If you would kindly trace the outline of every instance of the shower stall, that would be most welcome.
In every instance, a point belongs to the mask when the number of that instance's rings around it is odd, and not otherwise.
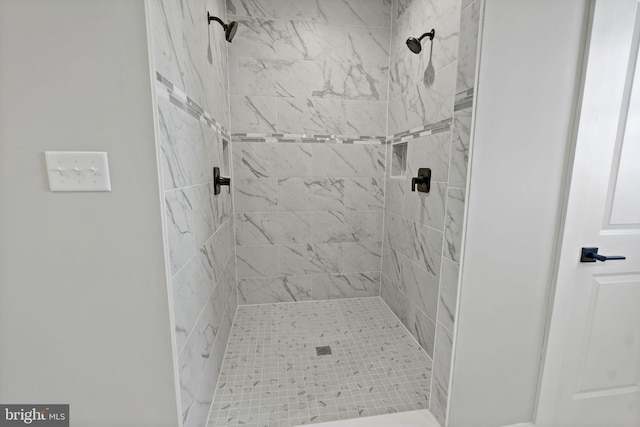
[[[185,426],[226,425],[298,425],[428,408],[445,425],[454,329],[481,0],[427,0],[246,1],[236,0],[183,3],[157,0],[148,2],[156,83],[157,123],[162,166],[182,421]],[[214,189],[211,172],[230,178],[230,188]]]
[[[610,56],[624,56],[639,44],[638,0],[595,1],[571,0],[188,0],[5,0],[0,3],[0,235],[0,332],[5,342],[0,351],[0,403],[69,403],[72,426],[288,426],[329,422],[396,425],[414,415],[444,427],[546,426],[542,412],[557,408],[553,385],[563,364],[544,355],[559,352],[561,322],[550,321],[549,313],[563,312],[554,297],[560,245],[568,267],[596,273],[637,267],[636,246],[621,250],[593,241],[582,243],[602,254],[627,256],[626,261],[580,264],[572,245],[562,242],[566,201],[585,58],[588,44],[618,43],[588,57],[607,76]],[[636,306],[637,272],[621,294],[601,293],[599,306],[622,325],[614,334],[600,327],[590,352],[609,356],[607,365],[592,357],[579,406],[563,390],[568,416],[591,416],[575,409],[612,396],[631,402],[637,392],[625,380],[637,365],[617,363],[621,354],[633,361]],[[49,192],[43,152],[55,150],[108,152],[111,192]],[[619,14],[589,39],[593,10]],[[621,79],[591,78],[599,92],[607,83],[629,91]],[[558,283],[559,295],[594,285]],[[637,421],[637,405],[621,415]],[[97,170],[75,168],[69,174],[91,174]],[[593,188],[589,172],[579,184]],[[609,35],[626,32],[624,44]],[[606,305],[610,294],[623,303]],[[600,104],[587,110],[598,117]]]

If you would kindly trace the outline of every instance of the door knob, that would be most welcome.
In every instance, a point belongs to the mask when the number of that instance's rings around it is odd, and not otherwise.
[[[581,255],[580,262],[593,262],[600,261],[604,262],[608,260],[624,260],[627,258],[624,256],[607,256],[598,254],[598,247],[583,247],[581,250]]]

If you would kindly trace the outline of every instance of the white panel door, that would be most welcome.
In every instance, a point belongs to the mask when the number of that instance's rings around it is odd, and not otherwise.
[[[594,9],[574,160],[551,324],[536,425],[568,427],[640,427],[640,65],[638,61],[638,46],[640,39],[640,12],[638,0],[596,0]],[[602,255],[623,255],[627,259],[580,263],[581,247],[597,247]]]

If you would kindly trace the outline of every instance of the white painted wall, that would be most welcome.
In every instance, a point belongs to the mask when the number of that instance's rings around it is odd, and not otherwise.
[[[461,291],[451,403],[450,427],[502,426],[530,420],[534,409],[547,312],[554,266],[554,253],[561,214],[565,172],[570,143],[581,62],[588,2],[583,0],[544,1],[516,0],[486,0],[477,95],[466,234],[461,280]]]
[[[0,403],[71,403],[71,426],[178,426],[160,212],[161,208],[153,125],[150,75],[143,0],[2,0],[0,8]],[[96,150],[109,152],[112,193],[49,193],[42,153],[46,150]]]

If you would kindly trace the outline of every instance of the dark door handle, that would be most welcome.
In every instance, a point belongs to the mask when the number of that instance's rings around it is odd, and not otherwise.
[[[581,255],[580,262],[593,262],[600,261],[604,262],[608,260],[624,260],[627,258],[624,256],[607,256],[598,254],[598,248],[594,247],[583,247],[581,250]]]

